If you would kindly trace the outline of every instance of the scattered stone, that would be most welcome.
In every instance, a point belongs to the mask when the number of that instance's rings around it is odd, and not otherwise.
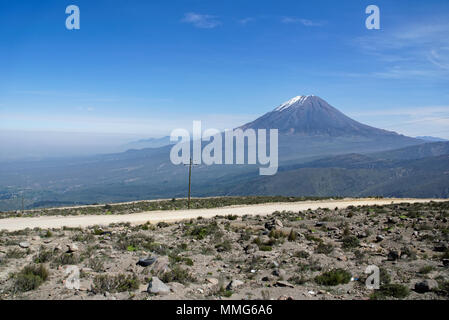
[[[217,285],[219,284],[219,280],[215,278],[207,278],[206,281],[211,284],[213,285]]]
[[[377,235],[376,237],[376,241],[379,242],[383,241],[385,238],[383,235]]]
[[[245,249],[244,248],[246,254],[250,254],[254,253],[258,251],[258,246],[255,244],[250,244],[246,246]]]
[[[24,242],[20,242],[19,245],[20,247],[25,249],[30,247],[30,243],[25,241]]]
[[[170,293],[170,288],[165,284],[157,277],[152,277],[152,279],[149,284],[148,287],[147,292],[153,294],[157,294],[161,295]]]
[[[283,223],[278,219],[273,219],[265,223],[265,228],[268,230],[273,230],[281,228],[283,228]]]
[[[286,281],[277,281],[276,284],[277,286],[282,287],[287,287],[294,288],[294,285],[293,285]]]
[[[281,278],[285,278],[286,276],[286,271],[282,269],[275,269],[272,274],[276,276]]]
[[[135,264],[144,267],[150,266],[151,265],[156,262],[157,258],[155,257],[152,257],[148,258],[143,258],[139,259],[139,261]]]
[[[71,253],[79,251],[79,249],[77,245],[73,243],[71,244],[69,244],[67,245],[68,249],[67,253]]]
[[[398,252],[393,250],[391,250],[388,254],[387,258],[388,258],[389,261],[394,261],[398,260],[400,256]]]
[[[448,248],[446,244],[438,244],[440,245],[436,245],[434,248],[434,251],[439,252],[445,252]]]
[[[239,280],[233,280],[227,285],[226,289],[232,291],[241,286],[245,283],[244,282]]]
[[[284,296],[280,296],[277,300],[281,301],[294,300],[293,297],[289,296],[288,296],[282,295]]]
[[[261,280],[262,281],[267,282],[272,280],[272,278],[268,276],[264,276]]]
[[[437,281],[431,279],[427,279],[427,280],[422,281],[415,284],[415,291],[419,293],[425,293],[433,290],[439,287]]]

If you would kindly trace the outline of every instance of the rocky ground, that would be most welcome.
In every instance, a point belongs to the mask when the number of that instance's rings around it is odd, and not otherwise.
[[[163,223],[134,226],[127,224],[116,224],[86,228],[38,229],[0,233],[0,299],[271,299],[449,299],[449,202],[421,204],[398,204],[382,206],[363,206],[332,210],[322,209],[297,212],[276,212],[269,216],[221,216],[210,219],[198,219],[176,223]],[[367,289],[365,285],[365,270],[370,264],[380,267],[380,290]],[[80,280],[79,288],[70,280],[77,276],[78,269]]]

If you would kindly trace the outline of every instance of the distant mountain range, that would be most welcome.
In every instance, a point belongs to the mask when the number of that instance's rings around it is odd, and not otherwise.
[[[415,138],[429,142],[438,142],[449,141],[449,140],[437,137],[427,136],[419,136]]]
[[[193,168],[192,194],[197,196],[261,194],[270,195],[302,195],[353,196],[372,195],[387,196],[448,197],[449,181],[448,168],[449,142],[427,143],[423,140],[404,136],[393,132],[375,128],[360,123],[346,116],[321,98],[314,96],[297,96],[257,119],[240,127],[244,129],[279,129],[279,173],[270,177],[261,177],[258,173],[259,165],[200,165]],[[154,147],[137,150],[136,145],[126,152],[77,158],[34,161],[15,161],[5,162],[0,165],[0,210],[16,209],[21,207],[16,194],[23,192],[26,206],[30,208],[37,206],[67,205],[79,203],[102,203],[145,199],[185,197],[188,175],[188,171],[185,166],[175,166],[169,160],[170,147],[168,138],[143,140],[137,144],[154,143]]]
[[[267,195],[274,194],[278,195],[351,196],[421,197],[449,198],[449,142],[437,142],[378,153],[368,154],[349,154],[325,158],[301,164],[282,167],[276,176],[256,177],[236,186],[229,194],[233,195],[245,192],[254,195]]]

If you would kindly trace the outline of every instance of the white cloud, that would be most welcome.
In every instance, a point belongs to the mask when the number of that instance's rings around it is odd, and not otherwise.
[[[362,111],[348,112],[348,115],[361,122],[377,127],[398,132],[410,136],[436,136],[444,138],[449,138],[449,106],[422,106],[424,107],[400,108],[393,108],[382,110]]]
[[[437,21],[428,22],[418,22],[414,21],[410,23],[404,24],[394,30],[386,32],[376,32],[371,35],[359,37],[355,39],[355,44],[365,53],[371,55],[381,62],[385,63],[385,69],[371,74],[373,76],[383,78],[405,78],[428,77],[449,77],[449,36],[449,23],[445,22]]]
[[[247,18],[240,19],[238,22],[243,25],[245,25],[251,22],[253,22],[257,19],[250,17],[245,17]]]
[[[200,28],[204,28],[209,29],[214,28],[220,25],[221,25],[221,23],[217,18],[216,16],[211,15],[207,15],[190,12],[185,14],[183,19],[181,21],[185,23],[189,23],[194,25],[195,27]]]
[[[283,17],[281,20],[282,23],[287,24],[295,24],[299,23],[307,27],[319,27],[325,25],[326,22],[322,21],[314,21],[306,19],[293,17]]]

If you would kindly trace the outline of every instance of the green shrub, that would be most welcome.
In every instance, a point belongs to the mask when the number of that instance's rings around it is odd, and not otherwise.
[[[429,265],[427,266],[423,266],[425,267],[420,268],[419,273],[422,274],[427,274],[434,270],[434,267]]]
[[[17,259],[25,257],[27,255],[25,251],[14,248],[15,249],[12,249],[8,250],[5,256],[5,258],[10,259]]]
[[[403,285],[399,284],[384,284],[386,285],[381,285],[379,290],[375,291],[370,297],[370,299],[375,300],[380,300],[384,299],[388,297],[392,297],[400,299],[402,299],[408,296],[410,292],[408,288]]]
[[[47,250],[43,247],[41,247],[39,252],[34,258],[34,262],[37,263],[45,263],[51,261],[51,260],[53,257],[53,251],[51,250]]]
[[[92,270],[96,272],[100,272],[104,271],[104,263],[102,259],[97,257],[95,258],[90,259],[88,265]]]
[[[292,229],[291,230],[288,237],[288,241],[292,242],[295,241],[296,241],[297,237],[297,233]]]
[[[354,236],[347,236],[343,238],[343,242],[342,247],[345,249],[352,249],[358,247],[360,244],[360,242],[358,238]]]
[[[191,236],[198,240],[202,240],[204,239],[208,236],[217,233],[219,230],[218,224],[215,222],[208,225],[200,225],[194,226],[188,229],[186,233],[186,235]]]
[[[119,274],[115,276],[103,275],[99,275],[94,278],[93,283],[93,291],[97,293],[102,293],[109,292],[113,293],[118,292],[133,291],[138,289],[140,284],[139,280],[135,274],[131,275]]]
[[[183,269],[178,266],[176,266],[171,269],[173,270],[164,273],[161,278],[162,281],[167,283],[172,282],[178,282],[183,284],[187,284],[193,282],[197,281],[196,280],[190,273],[187,269]]]
[[[315,278],[315,282],[318,284],[328,286],[333,286],[341,284],[345,284],[349,282],[351,279],[351,275],[348,271],[341,269],[334,269],[332,270],[324,273],[316,277]]]
[[[74,253],[62,253],[54,259],[52,263],[54,266],[61,265],[77,265],[80,261],[80,259],[78,255]]]
[[[218,250],[217,251],[221,252],[226,251],[226,252],[231,251],[232,247],[232,245],[230,241],[228,240],[226,240],[221,243],[218,244],[214,247]]]
[[[21,270],[18,274],[14,275],[15,282],[14,285],[14,290],[22,292],[29,291],[37,289],[42,283],[48,279],[49,273],[48,269],[44,265],[40,264],[41,265],[31,265],[27,266]]]
[[[298,251],[293,255],[298,258],[302,258],[306,259],[311,255],[308,252],[301,250],[302,251]]]
[[[334,248],[335,247],[331,244],[319,243],[315,250],[316,253],[323,254],[329,254],[333,252]]]

